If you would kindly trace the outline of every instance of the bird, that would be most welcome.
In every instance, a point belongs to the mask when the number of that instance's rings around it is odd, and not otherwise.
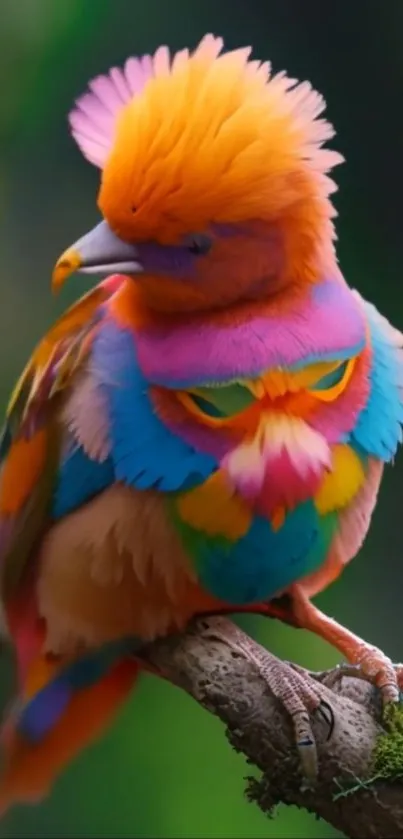
[[[0,444],[0,594],[1,745],[0,810],[47,795],[56,777],[78,753],[101,734],[134,688],[142,668],[141,651],[145,643],[184,630],[194,616],[248,611],[275,617],[318,634],[341,652],[350,668],[379,687],[385,708],[399,701],[402,672],[387,656],[320,611],[311,599],[336,579],[359,550],[368,531],[385,465],[393,460],[400,442],[403,417],[403,336],[343,276],[337,258],[332,171],[344,158],[326,145],[336,133],[324,116],[325,100],[309,83],[298,81],[251,57],[251,47],[225,51],[222,38],[207,34],[194,49],[172,53],[165,45],[93,79],[68,116],[72,136],[85,158],[100,170],[97,224],[60,255],[52,272],[52,289],[58,292],[73,272],[98,275],[98,283],[61,315],[36,347],[10,398]],[[308,770],[316,751],[309,716],[324,708],[321,686],[256,645],[250,646],[222,622],[227,644],[247,655],[290,714],[302,763]]]

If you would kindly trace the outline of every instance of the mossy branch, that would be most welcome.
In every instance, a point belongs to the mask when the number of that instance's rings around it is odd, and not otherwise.
[[[380,724],[380,705],[377,691],[360,679],[343,678],[333,690],[327,689],[327,700],[334,711],[335,724],[331,739],[326,743],[326,733],[320,720],[313,720],[313,728],[317,741],[319,761],[319,779],[314,789],[304,788],[292,736],[292,728],[286,714],[249,661],[240,654],[235,654],[223,640],[217,628],[222,627],[223,618],[210,618],[199,621],[183,636],[172,636],[149,646],[145,655],[147,661],[173,683],[185,690],[206,709],[220,718],[226,727],[226,733],[231,745],[262,772],[260,779],[248,779],[247,796],[269,816],[278,803],[298,805],[322,818],[349,837],[368,838],[403,837],[403,737],[399,720],[395,720],[387,736]]]

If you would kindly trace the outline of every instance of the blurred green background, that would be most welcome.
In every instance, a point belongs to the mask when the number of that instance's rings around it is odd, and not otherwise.
[[[194,45],[207,30],[224,36],[228,48],[252,43],[257,57],[271,59],[276,70],[286,69],[292,76],[309,79],[327,98],[329,116],[338,129],[337,147],[345,154],[348,164],[338,169],[339,255],[344,275],[402,329],[403,325],[402,254],[402,193],[403,3],[394,0],[360,2],[304,0],[116,0],[0,0],[0,59],[2,84],[0,118],[0,254],[0,399],[3,404],[34,343],[60,310],[83,290],[82,279],[73,280],[61,300],[53,301],[49,289],[50,269],[62,250],[96,222],[97,170],[85,163],[68,134],[65,115],[90,78],[131,55],[153,51],[161,42],[176,48]],[[243,800],[244,776],[251,773],[245,762],[229,750],[220,724],[174,688],[145,677],[138,692],[105,739],[71,767],[44,806],[14,810],[0,825],[0,837],[230,837],[335,837],[335,832],[304,812],[283,808],[272,822]],[[360,555],[337,584],[318,598],[318,604],[364,637],[384,648],[395,660],[403,659],[401,485],[402,459],[387,473],[370,535]],[[338,659],[332,650],[311,636],[267,621],[243,621],[249,630],[276,653],[315,668],[330,666]]]

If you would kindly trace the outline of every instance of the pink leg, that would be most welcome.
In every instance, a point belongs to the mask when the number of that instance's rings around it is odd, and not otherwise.
[[[245,606],[223,605],[216,609],[208,612],[204,612],[200,617],[243,614],[252,615],[256,615],[267,618],[275,619],[292,626],[296,628],[300,628],[299,623],[293,611],[293,602],[291,598],[287,593],[270,601]]]
[[[323,613],[311,603],[301,587],[295,584],[290,592],[292,596],[294,614],[300,627],[313,632],[321,637],[341,652],[347,660],[348,664],[338,667],[338,677],[349,675],[363,678],[375,685],[381,692],[384,705],[399,702],[400,698],[400,688],[403,684],[403,665],[394,666],[390,659],[380,650],[376,647],[371,645]]]

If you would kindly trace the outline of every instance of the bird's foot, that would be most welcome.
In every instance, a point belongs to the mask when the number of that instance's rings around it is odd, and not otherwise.
[[[362,661],[354,662],[343,662],[328,670],[316,673],[311,675],[331,690],[344,678],[342,677],[358,678],[368,682],[378,688],[380,692],[384,709],[401,702],[403,697],[403,664],[393,664],[378,648],[368,645],[367,654]]]
[[[347,660],[332,671],[327,673],[322,680],[329,688],[344,676],[348,676],[364,679],[379,689],[384,710],[400,702],[403,685],[403,665],[394,665],[389,657],[384,654],[380,649],[366,642],[346,628],[327,616],[314,606],[304,594],[299,586],[294,586],[293,608],[300,627],[314,632],[338,649]]]
[[[326,740],[330,739],[334,726],[334,715],[331,707],[325,698],[326,694],[320,682],[315,681],[301,668],[295,669],[289,664],[278,659],[239,630],[235,625],[225,622],[217,631],[215,622],[213,633],[215,638],[219,638],[236,653],[244,657],[254,665],[271,692],[282,705],[290,717],[293,726],[295,742],[299,755],[304,780],[311,786],[317,779],[318,768],[317,749],[311,723],[311,716],[318,715],[326,727]]]

